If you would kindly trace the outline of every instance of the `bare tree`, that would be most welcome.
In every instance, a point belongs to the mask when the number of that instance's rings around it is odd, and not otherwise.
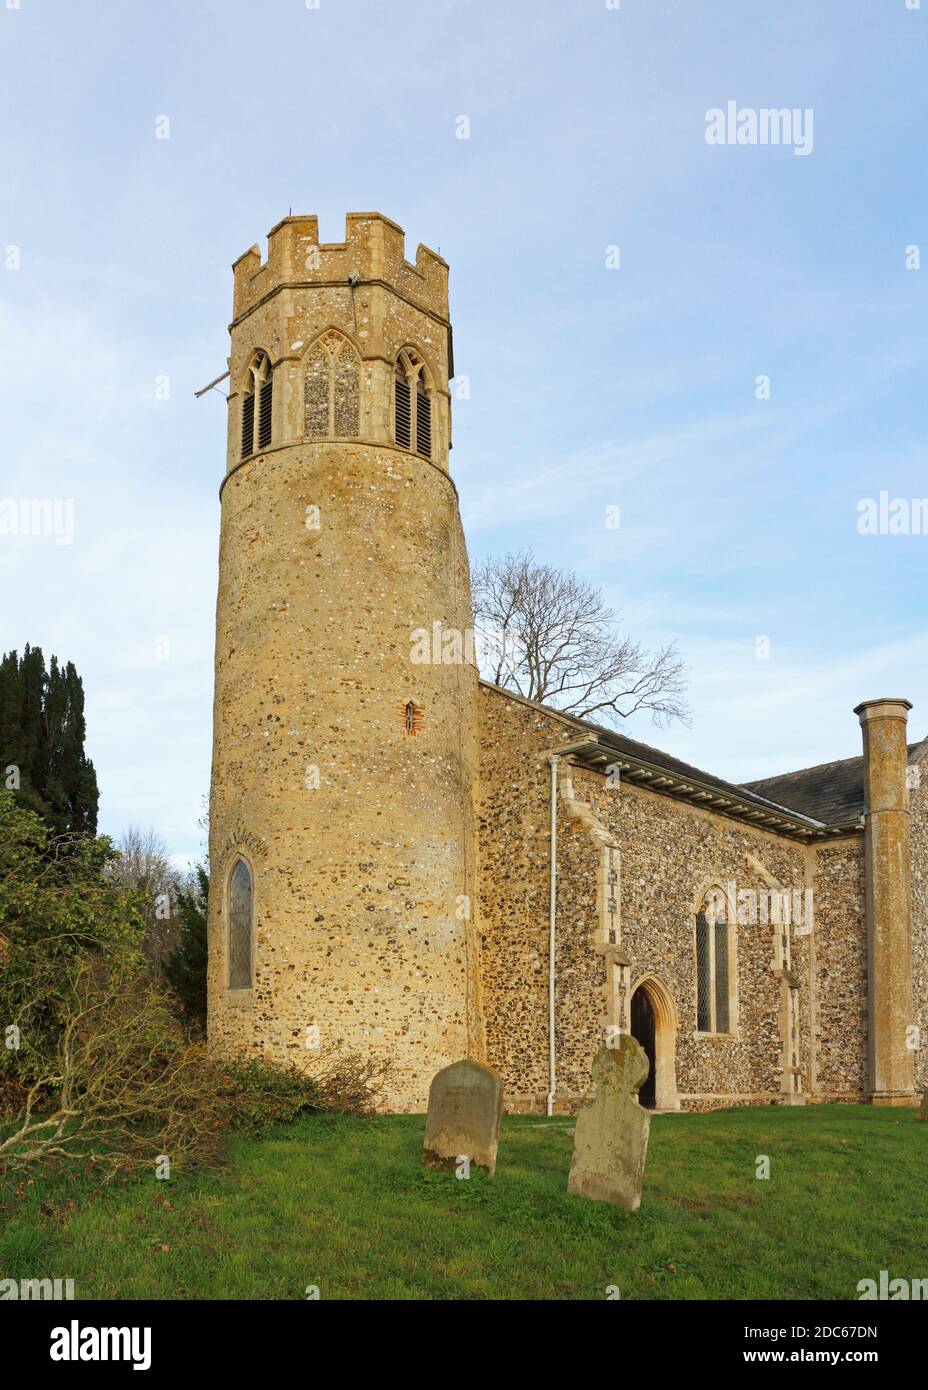
[[[619,631],[619,616],[605,601],[602,593],[573,573],[537,563],[530,551],[487,561],[474,572],[473,584],[479,658],[482,675],[496,684],[580,717],[616,722],[644,709],[650,712],[653,723],[690,722],[686,698],[686,669],[674,643],[652,652]]]
[[[171,863],[165,844],[154,829],[130,826],[117,842],[118,857],[111,868],[112,876],[141,895],[145,922],[145,952],[155,963],[160,963],[177,940],[176,914],[178,890],[185,887],[183,877]]]

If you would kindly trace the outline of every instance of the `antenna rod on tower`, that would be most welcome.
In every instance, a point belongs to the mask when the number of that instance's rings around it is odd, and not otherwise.
[[[216,387],[218,383],[228,378],[230,374],[228,369],[223,374],[200,390],[195,392],[195,398],[200,398],[210,390]]]

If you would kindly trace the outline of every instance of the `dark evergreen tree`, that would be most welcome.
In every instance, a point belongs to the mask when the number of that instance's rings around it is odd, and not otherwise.
[[[0,787],[14,791],[24,763],[25,744],[22,726],[22,693],[19,664],[16,651],[4,655],[0,661]],[[28,799],[21,797],[24,802]]]
[[[207,1007],[207,910],[209,883],[209,876],[204,864],[197,864],[195,872],[195,880],[189,891],[179,891],[177,895],[177,913],[179,924],[179,934],[177,944],[164,963],[164,974],[181,1003],[185,1017],[194,1030],[203,1031],[206,1025]]]
[[[97,821],[98,793],[95,771],[84,750],[85,730],[83,685],[71,662],[62,669],[54,656],[47,672],[41,648],[26,647],[20,660],[15,650],[0,658],[0,785],[14,792],[19,804],[39,814],[57,835],[68,832],[95,834]]]

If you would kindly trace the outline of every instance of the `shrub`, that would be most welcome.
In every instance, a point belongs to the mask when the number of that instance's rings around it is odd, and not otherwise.
[[[38,1163],[88,1163],[105,1175],[153,1166],[164,1155],[173,1167],[220,1163],[226,1134],[235,1127],[252,1131],[310,1110],[367,1111],[378,1097],[386,1069],[379,1064],[351,1056],[332,1056],[310,1072],[260,1059],[221,1060],[209,1055],[202,1040],[190,1039],[179,1017],[178,1000],[152,977],[141,950],[143,921],[136,895],[106,875],[114,850],[106,839],[52,835],[37,816],[16,806],[8,793],[0,794],[0,1023],[10,1045],[0,1049],[0,1167],[15,1169]],[[200,904],[190,903],[192,937],[207,885],[200,875]],[[199,969],[194,952],[190,960],[192,982]]]
[[[232,1122],[236,1128],[253,1132],[275,1123],[294,1119],[299,1114],[312,1111],[338,1111],[355,1114],[366,1113],[373,1109],[381,1093],[387,1070],[386,1064],[340,1052],[313,1071],[305,1071],[293,1064],[281,1065],[264,1058],[234,1058],[221,1063]]]
[[[15,1170],[35,1164],[90,1163],[107,1178],[118,1172],[154,1169],[155,1161],[166,1156],[173,1170],[187,1165],[212,1166],[222,1162],[226,1135],[236,1128],[252,1133],[305,1112],[336,1109],[357,1113],[373,1108],[386,1071],[382,1065],[351,1057],[334,1057],[312,1074],[263,1059],[220,1059],[210,1056],[203,1041],[189,1041],[169,996],[141,972],[112,973],[85,959],[46,977],[36,1003],[51,1004],[59,1031],[29,1028],[30,1001],[24,1001],[20,1016],[24,1022],[20,1064],[26,1080],[0,1088],[0,1166]]]
[[[11,1073],[20,1083],[29,1081],[27,1058],[45,1056],[62,1029],[60,985],[80,963],[93,963],[96,970],[117,978],[135,976],[141,967],[143,923],[136,897],[118,884],[106,880],[105,871],[115,852],[106,837],[53,836],[38,816],[17,806],[11,794],[0,790],[0,1028],[16,1027],[32,1045],[32,1049],[0,1048],[0,1082]]]

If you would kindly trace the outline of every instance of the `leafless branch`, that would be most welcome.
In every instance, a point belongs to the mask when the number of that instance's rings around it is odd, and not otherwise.
[[[689,723],[686,669],[674,643],[651,652],[619,629],[619,615],[609,607],[600,591],[573,573],[537,563],[529,551],[488,561],[476,570],[473,581],[475,614],[481,668],[492,682],[580,717],[613,723],[645,710],[657,726],[676,720]]]

